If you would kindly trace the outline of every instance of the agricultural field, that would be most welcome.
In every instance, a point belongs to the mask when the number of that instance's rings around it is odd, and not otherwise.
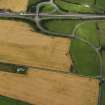
[[[75,21],[63,19],[54,19],[50,20],[42,20],[41,22],[43,27],[48,30],[52,32],[60,33],[67,34],[67,36],[69,36],[73,33],[72,32],[76,25],[80,23],[82,21],[75,20]],[[62,26],[62,24],[63,24],[63,25]],[[60,34],[60,36],[61,36],[61,35]]]
[[[22,11],[26,11],[28,4],[28,0],[5,0],[7,1],[3,0],[0,0],[0,9],[5,9],[16,12]]]
[[[95,50],[96,49],[91,48],[93,47],[88,45],[87,44],[80,41],[75,40],[73,41],[72,42],[71,48],[70,52],[71,51],[74,62],[76,62],[75,64],[76,70],[79,73],[83,75],[90,75],[94,76],[93,75],[97,76],[99,73],[99,67],[100,65],[99,58]],[[103,74],[105,77],[105,66],[104,61],[105,63],[104,55],[105,57],[104,53],[105,37],[105,33],[104,26],[105,28],[105,23],[104,21],[100,21],[98,22],[89,22],[85,24],[81,25],[81,27],[76,31],[76,35],[77,35],[82,38],[85,39],[85,40],[90,42],[94,47],[99,48],[101,45],[103,49],[103,51],[99,53],[102,53],[103,65],[104,69]],[[98,31],[97,29],[97,24],[99,29]],[[78,55],[76,52],[79,50]],[[88,56],[85,56],[86,55]],[[89,73],[91,74],[88,74]]]
[[[98,92],[98,81],[94,79],[86,78],[70,74],[56,73],[57,72],[44,71],[37,69],[29,69],[26,75],[13,74],[11,73],[0,72],[0,80],[4,81],[2,82],[0,82],[0,95],[4,95],[8,97],[8,96],[13,98],[16,99],[24,101],[30,103],[34,105],[62,105],[69,105],[69,103],[72,105],[95,105],[97,104]],[[8,82],[8,86],[7,88],[7,84]],[[77,81],[79,82],[76,82]]]
[[[105,9],[105,2],[104,4],[105,0],[99,1],[101,0],[94,1],[96,0],[54,0],[54,1],[57,5],[57,7],[58,5],[60,9],[65,12],[74,12],[78,13],[76,12],[83,13],[104,13]],[[30,8],[33,6],[38,5],[36,4],[40,2],[43,0],[29,0],[28,11],[29,9],[30,11],[29,7]],[[49,0],[44,0],[47,1]]]
[[[55,0],[56,3],[63,11],[68,12],[75,12],[88,13],[95,13],[95,9],[94,8],[89,6],[90,7],[87,7],[84,5],[74,3],[70,3],[66,2],[63,0]]]
[[[31,66],[36,67],[58,70],[69,72],[70,68],[72,64],[72,60],[70,58],[69,52],[70,40],[66,38],[54,37],[44,35],[36,32],[32,32],[32,28],[27,24],[22,22],[11,21],[7,20],[0,20],[0,32],[2,33],[0,37],[0,56],[0,60],[1,62],[12,63],[27,65]],[[23,31],[20,31],[21,30]]]
[[[99,1],[101,0],[55,0],[55,2],[60,8],[61,9],[66,12],[74,12],[79,13],[77,12],[82,13],[104,13],[105,9],[105,2],[104,4],[105,0]]]
[[[20,102],[18,105],[61,105],[97,105],[99,96],[99,91],[100,85],[102,89],[102,97],[104,100],[105,94],[105,85],[103,84],[101,86],[98,79],[100,72],[100,62],[99,53],[102,59],[103,73],[104,78],[105,76],[105,32],[105,21],[90,21],[63,19],[46,19],[41,21],[40,23],[42,27],[50,32],[53,32],[59,34],[55,37],[53,34],[45,33],[37,27],[38,26],[34,23],[31,24],[30,21],[13,18],[12,19],[6,18],[0,18],[0,80],[4,81],[0,83],[0,95],[1,95],[0,99],[1,101],[0,105],[11,105],[15,103]],[[54,2],[59,8],[63,13],[78,13],[105,14],[105,5],[104,1],[97,0],[97,2],[94,0],[54,0]],[[5,0],[0,0],[0,9],[6,11],[12,12],[16,12],[20,14],[20,12],[31,12],[35,13],[37,4],[43,1],[49,1],[47,0],[23,0],[19,1],[11,0],[7,0],[5,3]],[[39,12],[49,13],[55,8],[48,4],[41,7]],[[24,65],[26,70],[25,72],[18,73],[17,71],[18,65]],[[78,38],[76,39],[67,38],[73,35]],[[59,14],[58,10],[52,14]],[[105,101],[102,99],[102,105],[104,105]],[[62,34],[66,35],[64,38]],[[100,50],[97,55],[97,51]]]

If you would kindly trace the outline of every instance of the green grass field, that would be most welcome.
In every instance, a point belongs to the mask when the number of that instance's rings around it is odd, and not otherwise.
[[[105,105],[105,82],[102,86],[102,105]]]
[[[83,12],[96,13],[104,13],[105,11],[105,0],[55,0],[58,5],[63,9],[67,11],[74,12],[80,12],[85,13]],[[85,5],[89,5],[89,7],[87,6]]]
[[[104,70],[103,73],[105,79],[105,51],[102,51],[103,63],[103,68]]]
[[[87,4],[91,5],[94,4],[95,0],[60,0],[63,1],[70,3],[72,2],[73,3],[83,4]]]
[[[97,76],[99,73],[99,67],[98,63],[99,64],[96,52],[86,44],[85,44],[82,42],[78,40],[73,40],[71,46],[70,51],[72,58],[74,66],[74,72],[75,70],[77,74],[87,76]]]
[[[54,10],[54,7],[52,5],[48,4],[45,5],[41,7],[43,8],[39,9],[42,11],[39,12],[49,13]]]
[[[93,0],[56,0],[54,1],[60,8],[61,9],[67,12],[74,12],[87,13],[85,12],[92,13],[104,13],[105,9],[105,0],[95,0],[97,1]],[[42,0],[29,0],[28,11],[30,7],[31,9],[31,6],[36,6],[36,4],[42,1],[45,2]],[[49,11],[49,8],[48,9]]]
[[[29,104],[29,103],[17,100],[7,97],[3,96],[0,96],[0,105],[31,105],[33,104]]]
[[[76,5],[78,4],[73,4],[66,2],[65,2],[62,0],[56,0],[55,3],[63,10],[67,12],[74,12],[87,13],[87,12],[90,13],[95,13],[97,11],[93,8],[91,7],[93,6],[88,7],[84,4]]]
[[[79,23],[80,23],[80,21],[76,21],[75,19],[75,21],[69,20],[63,20],[57,19],[59,20],[55,19],[51,19],[53,20],[46,20],[42,21],[42,24],[44,28],[48,30],[53,32],[62,33],[70,35],[72,32],[75,26]]]
[[[105,0],[96,0],[97,2],[96,3],[96,7],[100,9],[101,10],[105,11]]]
[[[60,7],[62,8],[60,9],[63,9],[67,11],[74,12],[88,12],[93,13],[97,11],[101,11],[99,12],[105,11],[105,0],[55,0],[54,2]],[[43,1],[44,3],[44,0],[33,0],[29,0],[29,1],[28,5],[29,3],[28,8],[30,8],[32,6],[36,6],[37,3]],[[91,6],[89,7],[85,6],[87,5]],[[45,0],[46,1],[48,0]]]
[[[99,47],[99,34],[98,36],[99,32],[97,30],[97,22],[87,22],[85,23],[79,27],[75,34],[84,39],[88,41],[94,45],[95,47]]]
[[[94,49],[93,49],[89,46],[80,41],[74,40],[73,42],[72,40],[71,47],[71,51],[70,49],[74,63],[74,68],[80,73],[78,74],[84,75],[95,76],[99,74],[99,60],[97,55]],[[99,46],[99,42],[100,40],[100,44],[101,46],[104,42],[105,44],[105,34],[104,34],[105,32],[104,30],[104,33],[101,33],[101,31],[103,32],[102,30],[98,31],[97,30],[97,26],[96,24],[98,23],[94,22],[89,22],[91,23],[87,23],[83,25],[77,30],[76,35],[77,35],[82,38],[86,40],[87,41],[88,41],[97,48],[101,47]],[[101,41],[101,40],[104,40],[102,44]],[[100,29],[101,29],[100,23],[99,25]],[[103,55],[103,60],[105,60],[104,57]],[[105,66],[104,62],[103,65],[104,66]],[[104,71],[105,73],[105,68]]]

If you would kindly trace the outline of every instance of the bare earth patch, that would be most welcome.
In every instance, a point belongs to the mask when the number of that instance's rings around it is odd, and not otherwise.
[[[27,65],[37,67],[46,68],[54,70],[58,70],[62,71],[69,72],[70,66],[71,68],[72,61],[69,54],[70,40],[66,38],[56,37],[49,36],[39,33],[30,31],[33,29],[27,24],[22,22],[11,21],[5,20],[0,20],[0,60],[1,62],[5,62],[19,64]]]
[[[19,12],[20,11],[25,11],[27,9],[28,1],[29,0],[0,0],[0,9],[9,9],[13,11]]]
[[[18,99],[24,101],[28,102],[35,105],[97,105],[98,93],[98,81],[94,79],[85,78],[74,75],[70,75],[57,73],[47,71],[43,71],[34,69],[30,69],[27,75],[23,75],[8,73],[1,72],[0,75],[0,81],[3,81],[1,82],[0,83],[0,95],[3,95]]]

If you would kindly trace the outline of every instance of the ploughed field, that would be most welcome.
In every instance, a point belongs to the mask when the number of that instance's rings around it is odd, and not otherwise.
[[[87,78],[81,77],[76,75],[59,73],[47,71],[45,71],[38,69],[29,69],[26,75],[15,74],[2,72],[0,74],[0,80],[3,82],[0,82],[0,95],[4,95],[9,97],[30,103],[34,105],[62,105],[60,104],[65,105],[95,105],[97,104],[98,92],[98,81],[94,79]]]
[[[0,9],[5,9],[17,12],[26,10],[28,5],[28,0],[5,0],[7,1],[3,0],[0,0]]]
[[[11,21],[7,20],[0,20],[0,34],[1,32],[0,39],[0,60],[1,62],[12,63],[23,65],[27,65],[30,66],[43,68],[62,71],[69,72],[70,69],[72,64],[72,60],[71,60],[69,52],[70,40],[66,38],[56,37],[54,37],[46,35],[36,32],[32,32],[32,28],[27,24],[22,22]]]

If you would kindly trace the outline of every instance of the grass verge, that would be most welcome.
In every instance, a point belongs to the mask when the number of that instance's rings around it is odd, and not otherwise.
[[[33,104],[29,104],[29,103],[17,100],[7,97],[3,96],[0,96],[0,105],[31,105]]]

